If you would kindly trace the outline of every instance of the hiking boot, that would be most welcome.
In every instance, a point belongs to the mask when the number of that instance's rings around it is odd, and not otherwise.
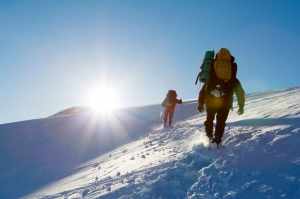
[[[221,142],[221,138],[219,137],[215,137],[212,139],[212,143],[216,143],[218,146]]]
[[[210,139],[212,139],[213,138],[212,134],[210,134],[206,133],[206,136]]]
[[[213,138],[213,123],[208,123],[206,120],[204,123],[205,128],[206,136],[211,139]]]

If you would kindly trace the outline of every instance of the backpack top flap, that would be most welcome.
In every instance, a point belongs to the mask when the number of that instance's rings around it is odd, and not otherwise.
[[[231,56],[229,50],[225,48],[221,48],[219,52],[218,52],[216,56],[216,60],[214,62],[214,66],[215,72],[218,78],[225,81],[226,83],[231,77],[232,73]]]

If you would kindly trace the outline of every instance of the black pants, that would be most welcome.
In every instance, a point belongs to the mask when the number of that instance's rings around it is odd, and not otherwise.
[[[172,120],[174,112],[173,110],[165,110],[164,115],[164,119],[163,120],[165,125],[167,123],[168,117],[169,119],[169,125],[173,124],[172,123]]]
[[[207,118],[205,122],[204,122],[206,133],[208,137],[213,137],[213,127],[214,123],[213,122],[216,115],[216,123],[215,134],[214,136],[219,138],[220,139],[222,138],[226,124],[226,121],[230,110],[222,107],[217,108],[213,107],[215,108],[208,108],[206,109],[207,113]]]

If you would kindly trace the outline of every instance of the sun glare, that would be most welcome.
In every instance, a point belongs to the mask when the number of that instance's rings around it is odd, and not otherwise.
[[[90,96],[90,106],[92,106],[94,110],[101,112],[106,112],[116,108],[118,108],[118,97],[114,91],[110,89],[106,88],[102,88],[92,92]]]

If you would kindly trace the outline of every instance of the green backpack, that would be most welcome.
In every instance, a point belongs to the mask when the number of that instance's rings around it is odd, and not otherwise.
[[[208,83],[210,81],[210,77],[212,68],[212,66],[214,59],[214,51],[206,51],[202,65],[200,67],[201,71],[198,75],[196,79],[195,85],[196,83],[197,85],[198,80],[203,83]]]

